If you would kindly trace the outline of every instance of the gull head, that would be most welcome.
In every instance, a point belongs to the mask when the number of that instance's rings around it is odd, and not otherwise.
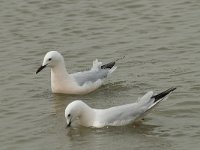
[[[46,53],[45,57],[44,57],[42,65],[40,66],[36,72],[36,74],[40,72],[42,70],[47,67],[47,66],[52,68],[58,65],[58,64],[62,64],[63,63],[64,65],[64,59],[63,57],[59,52],[55,51],[51,51],[47,53]]]
[[[88,107],[83,101],[79,100],[75,100],[77,101],[74,101],[69,104],[68,105],[65,110],[65,114],[66,122],[66,124],[67,122],[66,127],[69,127],[76,124],[81,124],[81,121],[84,117],[85,113],[85,110],[86,112]]]

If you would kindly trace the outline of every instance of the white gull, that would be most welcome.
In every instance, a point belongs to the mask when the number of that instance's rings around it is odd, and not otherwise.
[[[104,65],[96,59],[97,60],[93,61],[93,65],[91,69],[87,71],[79,72],[71,74],[68,73],[65,67],[65,64],[63,56],[58,52],[56,51],[49,51],[45,56],[42,65],[37,69],[36,74],[46,67],[50,67],[51,69],[51,88],[53,93],[75,94],[86,94],[91,92],[95,90],[101,86],[105,78],[111,74],[117,67],[113,65],[115,65],[115,61],[109,63]]]
[[[79,125],[87,127],[91,127],[100,128],[106,126],[119,126],[131,124],[141,119],[153,108],[164,99],[173,91],[177,88],[171,88],[154,96],[153,91],[147,92],[143,97],[139,98],[137,102],[129,104],[118,106],[113,107],[105,109],[94,109],[89,106],[81,100],[77,100],[72,102],[66,107],[65,112],[65,116],[68,128],[70,126],[75,126]]]

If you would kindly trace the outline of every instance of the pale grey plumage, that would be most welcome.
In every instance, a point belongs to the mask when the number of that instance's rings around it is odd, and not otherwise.
[[[63,56],[58,52],[56,51],[49,51],[45,56],[42,65],[37,69],[36,74],[38,73],[46,67],[50,67],[51,69],[51,88],[53,93],[75,94],[86,94],[91,92],[95,90],[100,87],[103,83],[104,79],[112,73],[117,67],[115,66],[115,62],[109,63],[104,65],[96,59],[97,60],[93,61],[93,65],[91,69],[90,70],[76,73],[70,74],[66,70]]]
[[[95,82],[100,79],[102,80],[102,79],[106,78],[109,72],[109,69],[102,69],[98,70],[90,70],[82,72],[80,72],[74,73],[69,75],[74,78],[77,83],[81,86],[85,83],[90,82]]]
[[[159,94],[155,95],[154,96],[152,91],[151,91],[147,93],[142,97],[135,103],[112,107],[107,109],[94,109],[90,107],[82,101],[78,100],[71,103],[67,106],[65,110],[65,115],[68,126],[76,120],[78,120],[79,124],[83,126],[90,127],[98,127],[96,128],[107,126],[117,126],[126,125],[134,122],[140,119],[145,115],[153,108],[164,99],[173,91],[177,88],[171,88]],[[70,117],[68,117],[69,115],[70,113]]]

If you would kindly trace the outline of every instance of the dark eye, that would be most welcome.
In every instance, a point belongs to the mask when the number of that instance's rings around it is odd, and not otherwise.
[[[72,114],[68,114],[68,117],[72,116],[70,115]]]
[[[53,59],[51,58],[47,59],[50,61]]]

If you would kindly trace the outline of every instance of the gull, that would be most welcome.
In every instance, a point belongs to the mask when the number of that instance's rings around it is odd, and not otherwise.
[[[65,115],[67,126],[67,127],[74,126],[79,126],[92,127],[99,128],[107,126],[121,126],[131,124],[140,120],[153,108],[162,101],[167,98],[167,97],[170,93],[176,89],[177,88],[169,88],[169,89],[158,94],[154,95],[152,91],[147,92],[143,97],[139,98],[137,102],[134,103],[117,106],[105,109],[96,109],[92,108],[85,103],[83,101],[79,100],[74,101],[69,104],[68,105],[65,110]]]
[[[63,56],[57,51],[49,51],[45,56],[42,65],[37,69],[36,74],[40,72],[42,70],[47,67],[51,67],[51,88],[53,93],[74,94],[86,94],[91,92],[95,90],[101,86],[105,78],[109,76],[117,68],[114,63],[118,60],[114,61],[113,61],[107,64],[102,65],[102,62],[100,62],[96,59],[97,60],[93,61],[93,65],[90,70],[75,73],[71,74],[68,73],[65,67],[65,64]]]

